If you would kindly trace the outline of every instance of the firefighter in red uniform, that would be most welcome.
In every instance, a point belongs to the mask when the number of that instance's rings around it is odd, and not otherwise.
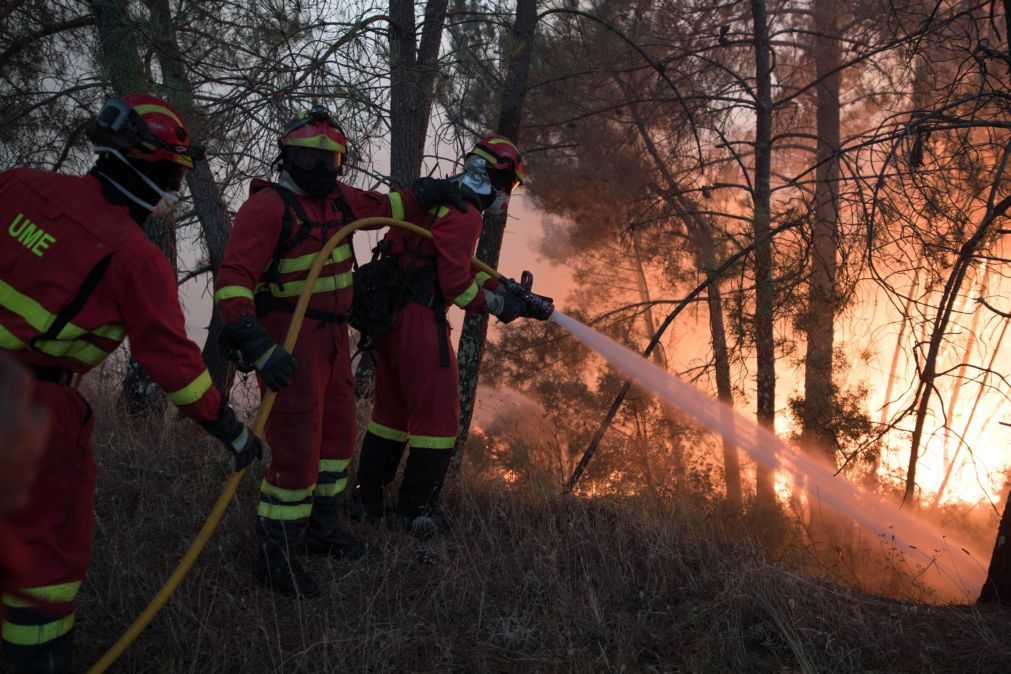
[[[446,310],[451,303],[468,312],[491,313],[507,324],[519,316],[547,319],[553,309],[550,298],[539,297],[509,280],[503,285],[483,272],[476,275],[470,266],[483,225],[482,212],[504,213],[512,190],[524,181],[521,157],[516,145],[500,135],[483,138],[465,158],[463,174],[451,178],[471,201],[464,213],[441,206],[412,221],[432,231],[431,240],[401,229],[391,229],[385,240],[385,253],[396,256],[403,296],[391,331],[375,338],[376,383],[373,412],[359,457],[356,492],[366,516],[383,516],[389,508],[384,503],[384,488],[394,479],[406,444],[410,449],[393,518],[394,527],[422,534],[446,527],[444,518],[434,517],[432,510],[450,460],[459,427],[459,384],[456,357],[450,344]]]
[[[7,517],[27,504],[46,445],[51,419],[46,408],[33,404],[34,390],[30,372],[7,355],[5,351],[0,351],[0,465],[3,469],[0,473],[0,593],[12,589],[15,578],[24,573],[27,563],[26,552],[17,539]],[[0,604],[0,618],[2,618],[2,604]]]
[[[290,122],[280,139],[280,181],[252,180],[249,199],[239,209],[216,283],[215,299],[224,323],[223,340],[241,362],[258,371],[261,388],[280,389],[264,432],[272,451],[271,462],[262,481],[257,521],[256,579],[284,595],[318,596],[320,589],[295,558],[296,547],[309,554],[360,559],[367,551],[366,546],[340,525],[339,520],[355,438],[355,399],[346,315],[351,306],[353,253],[349,239],[336,246],[314,287],[305,320],[291,355],[281,347],[311,264],[325,242],[342,226],[363,217],[382,216],[402,219],[423,212],[419,199],[425,203],[449,196],[439,191],[441,181],[427,181],[432,196],[411,189],[387,194],[362,191],[338,181],[347,152],[345,134],[326,108],[319,105]]]
[[[151,215],[162,215],[171,207],[185,171],[201,156],[201,148],[191,145],[186,126],[173,108],[157,97],[140,94],[110,99],[86,130],[99,158],[87,176],[69,176],[21,167],[0,174],[0,219],[4,228],[0,256],[0,346],[33,371],[36,381],[35,398],[59,423],[54,425],[30,501],[11,521],[19,542],[27,549],[28,567],[9,594],[5,594],[2,635],[7,658],[14,671],[65,672],[71,668],[75,596],[88,568],[92,535],[92,504],[96,473],[91,436],[94,419],[87,403],[70,384],[73,374],[83,374],[99,364],[129,336],[132,355],[167,393],[169,400],[227,445],[241,469],[261,454],[260,443],[222,402],[195,344],[187,338],[173,270],[162,253],[146,237],[140,225]]]

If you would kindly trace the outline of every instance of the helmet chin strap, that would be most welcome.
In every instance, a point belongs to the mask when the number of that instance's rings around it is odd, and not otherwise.
[[[95,146],[94,151],[98,153],[103,152],[109,152],[132,170],[142,181],[159,194],[162,200],[168,201],[170,205],[174,205],[179,199],[178,195],[163,190],[146,175],[131,164],[117,149],[106,146]],[[159,204],[151,204],[134,194],[125,187],[104,173],[97,172],[114,187],[132,201],[150,211],[158,210]]]

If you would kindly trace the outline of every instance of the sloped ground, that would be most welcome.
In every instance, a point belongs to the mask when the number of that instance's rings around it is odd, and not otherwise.
[[[438,562],[430,567],[419,562],[419,541],[370,525],[354,526],[377,550],[369,559],[351,563],[311,560],[307,566],[324,587],[324,596],[312,601],[287,600],[257,587],[252,580],[252,523],[261,466],[246,478],[220,529],[175,597],[113,670],[130,672],[545,671],[678,671],[711,672],[815,671],[1002,672],[1011,669],[1011,613],[967,607],[939,607],[858,595],[768,560],[754,536],[763,526],[755,521],[723,526],[718,507],[690,500],[659,503],[651,499],[569,499],[458,478],[448,493],[447,508],[455,515],[453,532],[433,546]],[[211,506],[230,463],[189,421],[112,422],[112,410],[101,410],[96,443],[100,465],[94,562],[82,591],[78,615],[78,668],[91,665],[139,614],[182,555]]]

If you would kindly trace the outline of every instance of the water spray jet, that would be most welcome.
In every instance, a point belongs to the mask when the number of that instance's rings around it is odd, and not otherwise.
[[[729,438],[761,465],[790,474],[798,485],[802,485],[812,501],[850,519],[878,537],[882,544],[890,547],[904,560],[909,561],[920,578],[945,597],[971,602],[977,597],[986,579],[985,557],[951,538],[933,526],[837,475],[831,467],[783,440],[735,410],[709,397],[683,381],[595,330],[556,310],[550,318],[643,387],[714,433]]]

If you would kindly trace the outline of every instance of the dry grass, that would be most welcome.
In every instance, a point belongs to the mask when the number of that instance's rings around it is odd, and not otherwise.
[[[439,563],[429,567],[418,562],[419,541],[369,525],[355,527],[378,551],[357,564],[313,559],[307,566],[324,587],[324,596],[311,602],[282,598],[257,587],[252,580],[253,512],[261,466],[246,478],[218,533],[175,597],[119,663],[116,671],[170,672],[501,671],[680,671],[709,672],[1006,671],[1011,660],[1011,619],[1007,613],[963,607],[938,607],[866,596],[800,575],[798,564],[772,563],[752,533],[766,526],[756,521],[726,523],[719,506],[700,499],[576,499],[459,476],[447,494],[447,509],[454,513],[455,531],[434,544]],[[186,549],[223,482],[229,465],[219,448],[188,421],[126,422],[101,400],[95,446],[100,465],[95,552],[90,575],[82,590],[78,615],[78,665],[93,663],[141,611]],[[773,539],[790,541],[782,522],[764,529]]]

